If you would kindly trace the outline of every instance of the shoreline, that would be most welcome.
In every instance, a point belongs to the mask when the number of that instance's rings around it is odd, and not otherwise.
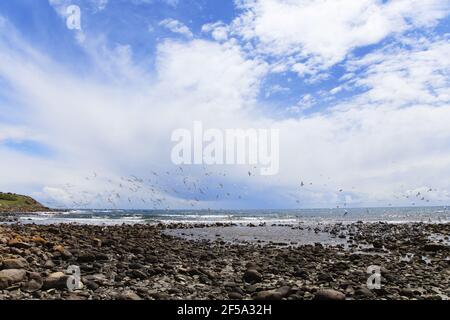
[[[450,294],[450,267],[448,237],[450,233],[450,224],[427,224],[423,223],[401,224],[373,223],[355,223],[348,225],[336,224],[328,231],[338,237],[345,231],[345,238],[352,246],[314,244],[240,243],[229,242],[219,237],[213,241],[200,239],[196,241],[164,234],[168,230],[192,230],[192,225],[140,225],[91,226],[70,224],[48,225],[20,224],[0,225],[0,300],[29,299],[91,299],[95,300],[112,299],[124,300],[153,299],[303,299],[447,299]],[[72,265],[80,266],[82,288],[71,292],[67,287],[67,268]],[[368,270],[369,266],[379,266],[381,271],[381,288],[371,290],[367,288]],[[430,239],[431,234],[439,234],[442,238]],[[221,225],[216,228],[227,228]]]

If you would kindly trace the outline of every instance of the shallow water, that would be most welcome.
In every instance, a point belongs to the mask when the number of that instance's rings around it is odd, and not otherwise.
[[[313,230],[303,229],[293,229],[292,227],[278,226],[255,227],[241,226],[231,226],[229,227],[216,227],[200,228],[178,229],[172,229],[164,230],[164,234],[183,238],[189,240],[207,240],[211,241],[220,240],[228,242],[239,243],[248,242],[266,244],[272,242],[276,244],[295,245],[299,245],[320,243],[326,245],[336,245],[340,244],[346,246],[348,241],[337,237],[333,237],[327,232],[316,232]]]

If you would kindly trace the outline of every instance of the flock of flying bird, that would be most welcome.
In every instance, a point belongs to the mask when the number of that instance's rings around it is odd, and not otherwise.
[[[177,202],[193,209],[205,209],[205,203],[234,200],[239,201],[247,197],[249,187],[245,184],[225,184],[222,179],[227,179],[228,175],[225,171],[216,172],[208,170],[206,166],[202,166],[202,172],[195,174],[189,174],[181,166],[172,171],[151,171],[149,177],[145,178],[134,176],[123,176],[117,179],[104,178],[95,172],[85,178],[86,181],[105,184],[105,190],[101,192],[96,192],[80,190],[73,184],[65,184],[61,188],[71,204],[63,206],[53,203],[48,203],[54,207],[65,208],[69,206],[73,209],[98,207],[105,203],[111,209],[118,209],[124,206],[157,210],[171,210],[169,203]],[[418,191],[415,195],[411,194],[393,195],[397,199],[403,198],[412,200],[411,205],[415,206],[419,201],[426,202],[430,201],[425,193],[432,193],[434,189],[430,188],[425,192]],[[305,191],[313,191],[313,183],[300,180],[296,193],[291,196],[299,208],[301,204],[301,193]],[[257,166],[247,172],[248,179],[254,177]],[[350,193],[345,192],[343,188],[336,188],[336,194],[352,194],[354,187]],[[347,207],[347,201],[344,200],[336,204],[336,208]]]

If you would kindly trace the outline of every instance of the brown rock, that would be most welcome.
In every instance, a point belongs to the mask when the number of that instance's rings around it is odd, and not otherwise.
[[[31,247],[31,245],[23,242],[19,239],[13,239],[8,241],[8,246],[17,248],[22,249],[26,249],[30,247]]]
[[[17,259],[7,259],[3,260],[3,268],[6,269],[26,269],[28,266],[28,262],[23,258],[19,258]]]

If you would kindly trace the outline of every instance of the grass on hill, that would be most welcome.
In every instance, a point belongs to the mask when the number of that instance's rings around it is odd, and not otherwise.
[[[32,198],[27,196],[10,193],[6,193],[0,192],[0,212],[6,212],[10,213],[17,212],[15,213],[22,212],[30,212],[47,211],[48,209],[38,202]]]

